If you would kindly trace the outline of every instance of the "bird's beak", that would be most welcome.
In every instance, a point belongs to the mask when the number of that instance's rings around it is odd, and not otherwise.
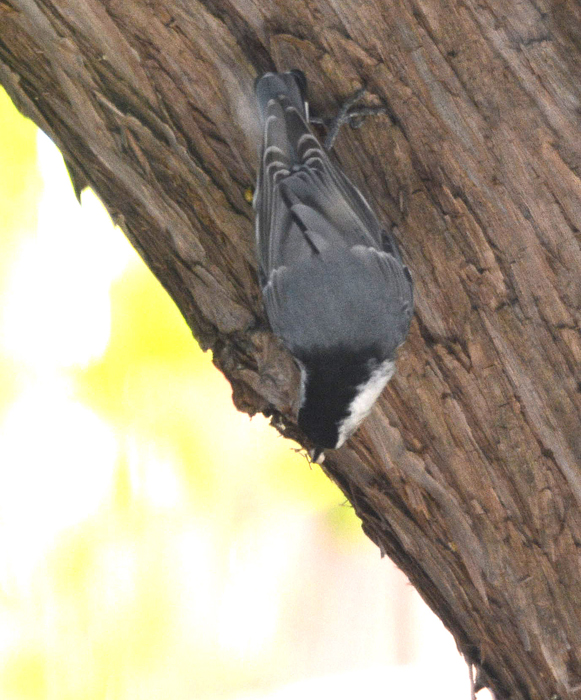
[[[310,457],[312,462],[319,464],[323,464],[325,457],[324,450],[320,448],[315,448],[309,452]]]

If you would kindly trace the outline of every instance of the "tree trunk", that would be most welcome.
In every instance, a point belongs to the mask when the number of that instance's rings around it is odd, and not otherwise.
[[[345,448],[327,455],[324,469],[339,484],[362,518],[364,530],[402,569],[454,635],[460,649],[500,698],[539,700],[581,698],[581,370],[581,210],[580,206],[581,8],[572,0],[383,0],[295,0],[285,3],[244,0],[0,0],[0,80],[21,110],[51,136],[62,150],[78,190],[91,185],[181,310],[197,339],[232,383],[235,404],[243,411],[271,413],[278,428],[300,440],[294,421],[298,374],[291,359],[266,328],[255,272],[252,214],[247,192],[255,178],[258,134],[252,87],[255,75],[269,69],[301,68],[309,79],[312,110],[327,117],[360,85],[367,86],[367,104],[384,104],[390,116],[369,118],[359,131],[344,130],[336,145],[336,156],[387,224],[395,225],[402,253],[416,280],[416,311],[409,339],[399,355],[398,373],[361,429]]]

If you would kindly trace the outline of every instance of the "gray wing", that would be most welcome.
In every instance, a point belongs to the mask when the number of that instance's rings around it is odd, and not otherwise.
[[[394,240],[384,231],[361,193],[331,161],[306,122],[307,109],[304,102],[272,73],[257,88],[264,129],[264,137],[255,202],[257,247],[265,307],[273,329],[295,356],[317,347],[326,348],[332,342],[352,347],[361,339],[376,344],[390,358],[407,335],[413,307],[413,287],[409,271],[403,264]]]
[[[321,145],[311,131],[302,114],[286,95],[280,94],[266,103],[264,110],[264,138],[255,205],[257,246],[263,281],[267,280],[273,270],[292,261],[296,261],[330,246],[366,245],[381,250],[385,244],[385,233],[361,193],[331,161]]]

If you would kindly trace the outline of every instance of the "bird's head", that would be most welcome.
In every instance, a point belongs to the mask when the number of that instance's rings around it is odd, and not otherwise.
[[[394,362],[390,359],[379,359],[372,348],[356,353],[348,353],[339,348],[331,351],[321,352],[302,358],[300,362],[301,374],[301,400],[298,418],[298,424],[300,428],[316,447],[315,453],[319,455],[324,449],[339,449],[354,432],[369,412],[385,386],[393,374]]]

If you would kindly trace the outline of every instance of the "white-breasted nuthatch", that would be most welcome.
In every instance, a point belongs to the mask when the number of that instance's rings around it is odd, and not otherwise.
[[[301,372],[301,390],[298,426],[317,447],[315,454],[319,456],[324,448],[339,448],[367,415],[395,370],[395,351],[406,339],[413,311],[413,286],[410,272],[402,262],[395,240],[380,224],[364,197],[330,158],[310,128],[306,98],[306,79],[300,70],[283,73],[266,73],[256,81],[255,88],[263,129],[263,139],[255,198],[257,247],[260,279],[266,312],[272,328],[296,360]]]

